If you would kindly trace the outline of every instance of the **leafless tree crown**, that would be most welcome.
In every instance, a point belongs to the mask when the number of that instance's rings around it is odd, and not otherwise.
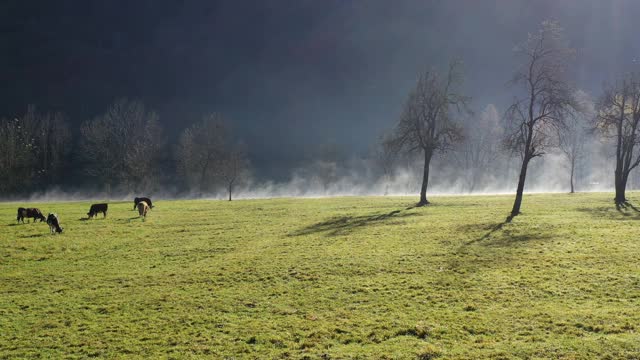
[[[462,129],[452,118],[451,110],[461,110],[466,109],[468,98],[457,92],[458,88],[462,83],[461,62],[454,61],[450,63],[447,75],[444,78],[435,71],[430,70],[420,74],[416,86],[410,94],[395,130],[395,143],[393,147],[409,152],[425,150],[431,152],[439,151],[443,152],[451,148],[453,144],[461,140],[463,136]]]
[[[555,144],[555,136],[558,130],[566,125],[565,121],[572,111],[579,109],[579,105],[574,96],[574,92],[568,80],[568,68],[570,59],[574,56],[575,51],[569,48],[564,39],[562,29],[556,22],[544,21],[538,33],[529,34],[527,40],[515,48],[517,55],[523,59],[523,63],[512,79],[512,84],[520,88],[522,93],[507,110],[506,114],[509,125],[504,143],[509,150],[519,154],[528,161],[535,157],[544,155],[547,148]]]

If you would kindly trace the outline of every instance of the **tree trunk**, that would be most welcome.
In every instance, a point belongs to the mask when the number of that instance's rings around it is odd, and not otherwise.
[[[574,184],[574,178],[575,164],[575,160],[572,159],[571,165],[570,182],[570,192],[571,194],[575,193]]]
[[[615,190],[616,194],[614,199],[617,204],[620,204],[626,202],[625,189],[626,191],[627,176],[626,176],[621,172],[623,171],[616,170],[615,175]]]
[[[624,153],[622,137],[623,114],[621,114],[621,117],[617,123],[617,136],[616,157],[615,180],[615,190],[616,194],[614,200],[616,204],[620,204],[626,202],[625,191],[626,185],[626,181],[623,181],[623,165]],[[624,98],[623,96],[623,107],[624,105]]]
[[[511,213],[511,217],[515,217],[520,213],[520,209],[522,201],[524,188],[525,184],[527,169],[529,160],[529,154],[525,154],[522,164],[517,188],[516,196],[513,207]]]
[[[425,150],[424,166],[423,175],[423,179],[421,188],[420,199],[418,206],[428,205],[429,201],[427,200],[426,193],[428,185],[429,179],[429,173],[430,163],[432,156],[432,150]]]

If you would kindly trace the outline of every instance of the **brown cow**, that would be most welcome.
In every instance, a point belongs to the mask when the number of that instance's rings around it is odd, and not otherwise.
[[[146,218],[147,213],[149,209],[149,208],[148,204],[144,201],[142,201],[138,203],[137,208],[140,216],[144,218]]]
[[[39,209],[35,208],[18,208],[17,215],[17,221],[20,222],[24,223],[24,218],[33,218],[33,219],[35,223],[39,218],[40,222],[46,221],[46,219]]]
[[[134,200],[134,206],[133,210],[135,210],[139,202],[144,201],[145,201],[151,210],[153,207],[152,201],[149,198],[145,197],[135,197]]]

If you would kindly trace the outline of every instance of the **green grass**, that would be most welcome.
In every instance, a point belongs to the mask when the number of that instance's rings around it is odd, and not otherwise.
[[[145,222],[138,220],[131,203],[111,203],[108,219],[80,220],[88,212],[89,202],[32,204],[46,213],[56,211],[66,232],[50,236],[47,224],[15,225],[16,204],[0,203],[0,358],[168,358],[453,359],[640,359],[640,213],[631,208],[616,210],[611,194],[525,195],[522,214],[511,223],[502,224],[512,205],[513,196],[434,197],[429,208],[410,208],[416,198],[376,197],[227,201],[158,201]],[[631,194],[631,201],[640,205],[640,194]]]

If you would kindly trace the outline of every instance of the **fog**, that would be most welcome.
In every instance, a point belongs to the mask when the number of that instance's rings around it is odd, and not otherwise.
[[[281,198],[317,198],[341,196],[408,196],[417,198],[422,180],[421,159],[403,159],[405,163],[394,168],[389,178],[384,177],[373,159],[351,157],[343,163],[317,161],[305,167],[295,169],[288,180],[283,182],[267,181],[251,178],[234,190],[233,200]],[[428,195],[481,195],[514,194],[520,165],[518,157],[508,158],[499,167],[504,168],[500,173],[486,173],[472,191],[463,173],[449,162],[455,153],[451,152],[437,157],[432,166]],[[7,197],[2,201],[23,202],[83,201],[131,201],[134,197],[147,195],[156,200],[202,199],[217,200],[226,200],[228,195],[225,188],[209,193],[181,191],[175,188],[159,188],[147,193],[116,191],[112,192],[81,190],[73,191],[54,188],[39,192],[35,192],[28,196]],[[569,193],[569,174],[566,157],[559,153],[551,153],[532,162],[527,180],[526,193]],[[613,188],[613,164],[610,156],[600,156],[595,154],[586,158],[577,169],[576,192],[611,192]],[[629,185],[630,190],[640,186],[640,173],[634,170]]]

